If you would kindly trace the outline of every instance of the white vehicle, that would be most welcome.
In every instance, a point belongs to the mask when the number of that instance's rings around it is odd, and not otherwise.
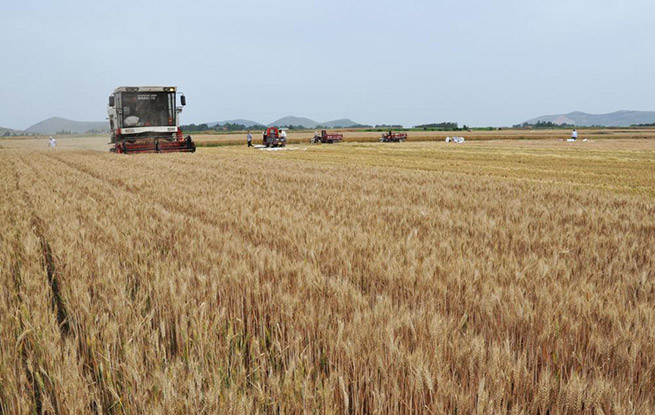
[[[182,106],[186,105],[185,95],[180,96],[181,106],[176,107],[176,98],[177,88],[173,86],[142,86],[140,87],[117,87],[109,98],[108,111],[109,121],[112,132],[111,141],[114,145],[113,151],[117,153],[160,152],[195,152],[195,144],[190,136],[184,137],[179,126],[179,115],[182,111]]]

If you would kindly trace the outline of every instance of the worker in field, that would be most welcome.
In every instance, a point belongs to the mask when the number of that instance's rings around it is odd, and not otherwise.
[[[51,148],[55,148],[56,146],[56,141],[51,135],[49,138],[49,147]]]
[[[247,145],[248,147],[252,147],[252,135],[250,130],[248,130],[247,135]]]
[[[286,143],[286,137],[287,135],[285,130],[280,130],[280,136]]]
[[[574,128],[571,134],[571,139],[575,141],[576,139],[577,141],[578,135],[577,130],[575,129]]]

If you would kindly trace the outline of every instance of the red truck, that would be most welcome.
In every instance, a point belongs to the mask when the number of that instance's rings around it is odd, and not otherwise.
[[[286,140],[285,136],[281,134],[281,130],[276,127],[268,127],[263,134],[263,145],[268,148],[275,147],[286,147]]]
[[[321,130],[321,134],[315,133],[312,139],[311,138],[311,143],[329,143],[331,144],[337,142],[341,142],[343,139],[343,134],[338,133],[334,132],[329,132],[329,133],[325,130]]]
[[[383,134],[379,141],[382,142],[404,142],[407,138],[407,134],[403,133],[388,131],[389,132]]]

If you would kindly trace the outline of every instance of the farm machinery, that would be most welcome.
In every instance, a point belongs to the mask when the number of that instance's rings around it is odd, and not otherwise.
[[[263,133],[263,145],[268,148],[273,147],[286,147],[286,136],[280,132],[282,131],[276,127],[268,127]]]
[[[343,134],[338,133],[334,132],[329,132],[329,133],[325,130],[321,130],[321,134],[315,133],[312,139],[311,138],[311,143],[328,143],[333,144],[331,143],[339,142],[343,140]]]
[[[404,142],[407,138],[407,134],[403,133],[388,131],[387,133],[383,133],[379,141],[382,142]]]
[[[195,152],[196,147],[194,142],[190,136],[184,137],[179,124],[179,115],[186,104],[185,95],[180,95],[181,106],[176,108],[176,87],[152,86],[143,86],[139,87],[117,87],[109,98],[108,109],[109,122],[112,133],[111,142],[114,146],[111,151],[118,153],[153,153],[176,152]]]

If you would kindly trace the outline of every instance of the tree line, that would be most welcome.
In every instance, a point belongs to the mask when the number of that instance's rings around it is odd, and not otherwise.
[[[414,128],[418,129],[429,130],[453,131],[459,130],[459,126],[457,122],[442,122],[438,123],[433,123],[416,125]],[[462,129],[469,129],[465,124]]]
[[[205,123],[199,124],[195,124],[191,124],[181,125],[180,128],[185,131],[193,131],[197,132],[208,131],[242,131],[250,129],[255,130],[265,129],[266,127],[262,125],[256,124],[248,127],[244,124],[232,123],[226,123],[221,125],[217,124],[211,127]]]
[[[180,126],[182,130],[187,131],[201,132],[206,131],[234,131],[257,130],[264,130],[268,127],[258,124],[247,126],[243,124],[233,123],[227,123],[219,125],[210,126],[206,123],[198,124],[193,123]],[[312,128],[299,125],[291,125],[281,126],[288,130],[317,130],[335,128],[373,128],[369,125],[359,124],[347,127],[341,126],[333,126],[331,127],[320,124]],[[390,127],[385,125],[375,127]],[[397,127],[402,128],[402,126],[398,126]]]
[[[519,124],[513,125],[513,128],[521,128],[544,129],[566,129],[575,128],[575,125],[571,124],[565,124],[567,123],[560,124],[554,123],[550,121],[537,121],[537,123],[530,123],[526,122]]]

